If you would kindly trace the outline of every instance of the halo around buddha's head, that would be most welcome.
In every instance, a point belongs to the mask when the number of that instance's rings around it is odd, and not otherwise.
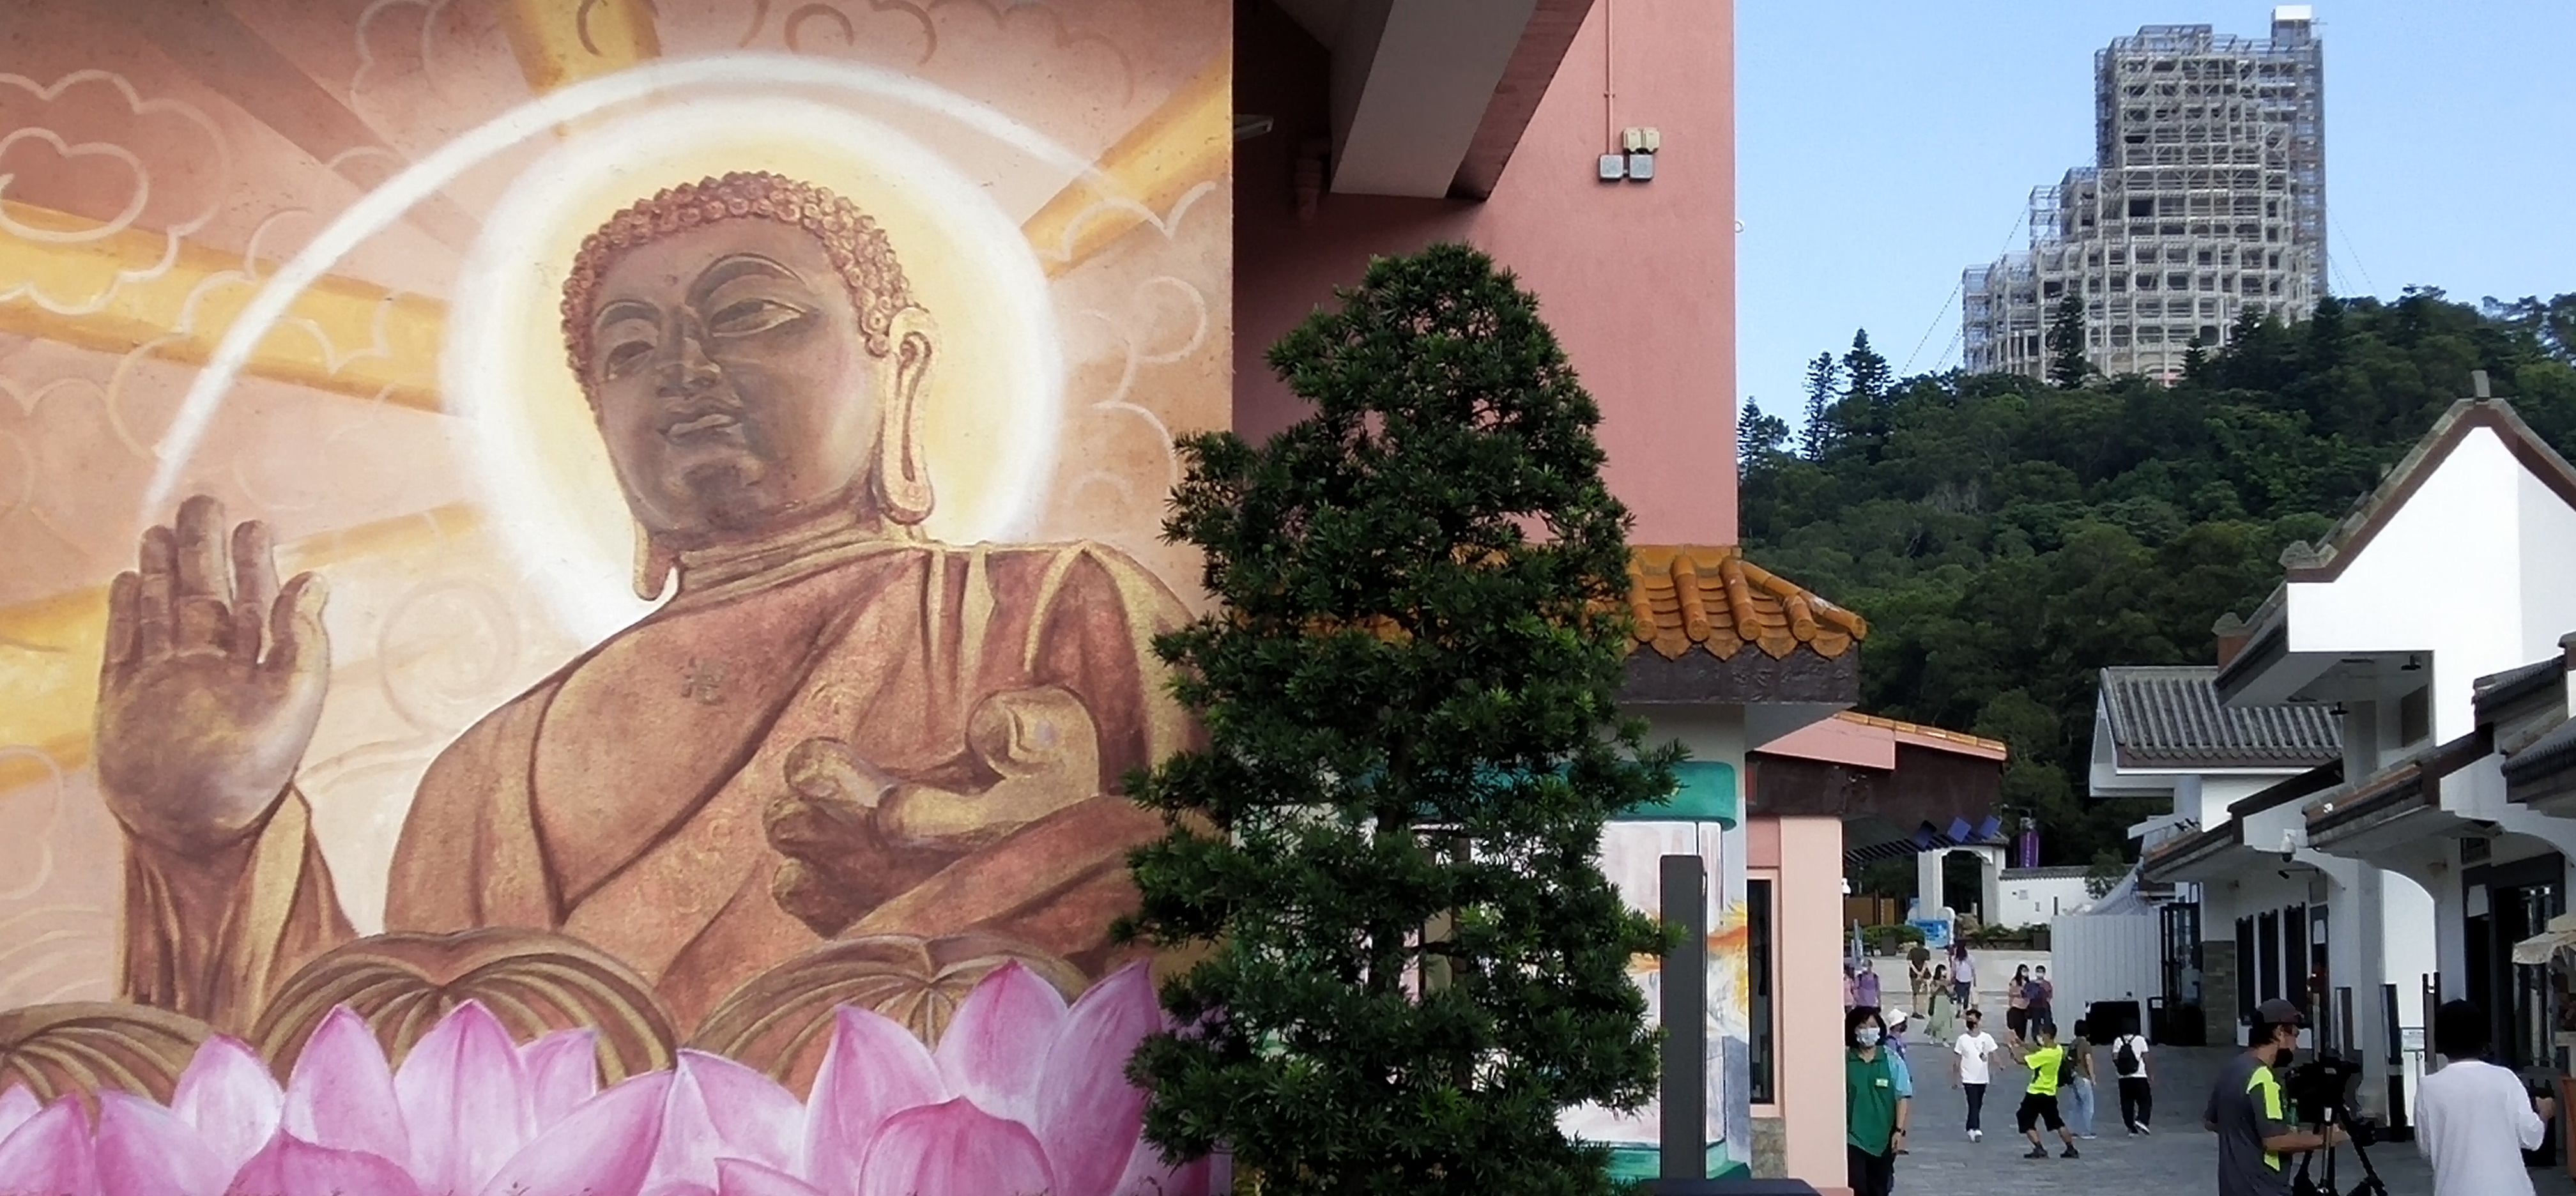
[[[931,328],[881,227],[846,199],[820,187],[767,173],[735,173],[666,189],[619,212],[583,242],[565,286],[561,314],[569,362],[587,397],[643,539],[637,589],[658,592],[671,553],[760,536],[828,514],[852,511],[896,535],[929,516],[933,495],[919,449],[920,392],[932,355]]]

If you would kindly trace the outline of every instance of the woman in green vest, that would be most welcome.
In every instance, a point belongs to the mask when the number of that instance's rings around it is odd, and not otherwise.
[[[1848,1185],[1856,1196],[1887,1196],[1893,1187],[1895,1155],[1905,1146],[1911,1094],[1909,1078],[1884,1047],[1885,1024],[1877,1008],[1862,1005],[1846,1012],[1846,1101]]]

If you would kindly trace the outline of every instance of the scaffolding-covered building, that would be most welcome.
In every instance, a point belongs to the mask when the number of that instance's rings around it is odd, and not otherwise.
[[[2046,375],[2048,326],[2067,295],[2083,300],[2087,359],[2099,373],[2178,377],[2193,342],[2216,348],[2243,313],[2275,313],[2288,320],[2305,319],[2325,290],[2326,237],[2322,53],[2310,5],[2276,7],[2268,40],[2216,35],[2208,25],[2147,26],[2095,53],[2097,161],[2031,193],[2028,249],[1963,273],[1963,367],[1968,371]]]

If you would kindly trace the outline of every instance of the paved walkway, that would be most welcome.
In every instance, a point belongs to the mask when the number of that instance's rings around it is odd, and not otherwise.
[[[2097,1096],[2096,1140],[2078,1142],[2082,1158],[2057,1159],[2058,1142],[2051,1135],[2049,1160],[2025,1159],[2028,1143],[2015,1132],[2012,1118],[2028,1073],[2002,1066],[1987,1099],[1985,1140],[1970,1144],[1963,1131],[1965,1100],[1949,1083],[1948,1056],[1930,1042],[1909,1043],[1909,1058],[1919,1061],[1910,1151],[1898,1161],[1896,1191],[1914,1196],[2040,1196],[2057,1193],[2120,1196],[2193,1196],[2214,1192],[2216,1140],[2198,1124],[2209,1090],[2226,1051],[2157,1048],[2158,1078],[2152,1136],[2131,1137],[2120,1126],[2115,1090],[2106,1086]],[[2411,1143],[2388,1143],[2370,1148],[2370,1156],[2392,1196],[2431,1196],[2430,1171]],[[2561,1169],[2532,1171],[2540,1196],[2576,1196],[2576,1186]],[[2347,1146],[2337,1159],[2337,1186],[2349,1193],[2361,1179],[2361,1169]],[[2106,1051],[2095,1060],[2100,1075],[2112,1073]]]

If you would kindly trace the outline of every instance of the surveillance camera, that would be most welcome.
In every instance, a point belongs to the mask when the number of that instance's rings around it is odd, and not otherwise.
[[[2298,837],[2295,830],[2291,828],[2284,828],[2280,842],[2279,853],[2280,859],[2285,863],[2295,862],[2295,857],[2299,846]]]
[[[2292,846],[2284,846],[2279,853],[2279,857],[2284,864],[2295,862],[2296,848]]]

